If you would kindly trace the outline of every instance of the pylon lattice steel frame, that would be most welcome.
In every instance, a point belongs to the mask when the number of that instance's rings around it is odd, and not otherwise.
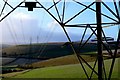
[[[53,6],[52,4],[49,8],[43,7],[45,6],[40,3],[40,2],[36,0],[35,3],[40,5],[40,7],[34,7],[37,8],[41,8],[45,10],[50,16],[52,16],[53,19],[59,23],[59,26],[60,24],[62,28],[65,33],[66,37],[67,35],[68,40],[71,44],[70,45],[74,53],[77,57],[83,69],[88,80],[91,80],[92,78],[93,73],[95,73],[98,77],[99,80],[105,79],[106,80],[108,79],[109,80],[111,79],[111,77],[114,66],[116,55],[118,51],[118,47],[120,42],[120,28],[119,28],[117,41],[116,43],[116,47],[114,52],[112,52],[112,50],[103,43],[102,38],[102,33],[105,38],[105,40],[106,44],[110,46],[107,41],[105,34],[103,30],[104,27],[101,26],[106,25],[110,25],[108,26],[116,25],[120,25],[120,1],[118,1],[119,8],[117,5],[117,1],[115,0],[113,0],[114,5],[116,12],[115,12],[108,6],[102,1],[100,0],[96,0],[96,1],[91,3],[90,5],[86,5],[78,1],[74,0],[72,1],[75,2],[77,4],[78,4],[85,7],[84,9],[80,11],[68,20],[65,23],[64,21],[65,13],[66,1],[64,0],[63,5],[63,13],[62,17],[61,17],[58,9],[56,5],[60,3],[62,1],[60,0],[57,2],[56,2],[53,0]],[[96,35],[97,39],[98,53],[95,63],[93,67],[87,62],[82,57],[81,55],[77,53],[75,49],[73,44],[72,43],[71,38],[69,36],[67,30],[66,32],[66,27],[76,27],[85,28],[85,30],[79,45],[80,45],[79,51],[80,50],[85,46],[92,36],[92,35]],[[71,21],[82,13],[86,10],[89,9],[90,9],[90,10],[95,12],[96,14],[96,23],[86,24],[78,24],[68,25],[67,23]],[[102,53],[102,46],[105,47],[105,48],[109,54],[110,54],[112,59],[112,63],[110,69],[109,76],[107,77],[106,75],[105,66]],[[12,10],[9,12],[4,16],[0,19],[0,23],[1,22],[9,15],[19,7],[24,7],[26,6],[21,6],[22,4],[26,2],[27,1],[24,1],[19,4],[15,7],[12,7],[8,2],[3,0],[5,3],[1,11],[0,18],[4,10],[6,5],[8,5]],[[101,4],[103,4],[112,14],[114,16],[118,19],[117,20],[105,14],[101,13]],[[84,37],[86,33],[87,28],[88,28],[93,32],[88,38],[85,43],[82,44]],[[82,62],[83,61],[92,71],[90,76],[89,76]],[[59,18],[58,20],[49,10],[53,8],[54,6],[55,8],[55,9]],[[103,16],[113,21],[114,22],[109,22],[105,23],[101,21],[101,16]],[[95,70],[95,67],[97,63],[98,60],[98,71]],[[96,4],[96,9],[91,8],[91,6],[94,4]],[[103,79],[103,75],[105,76]],[[97,30],[97,34],[96,32]]]

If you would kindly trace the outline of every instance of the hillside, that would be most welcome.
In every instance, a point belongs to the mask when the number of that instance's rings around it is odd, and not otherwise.
[[[57,57],[66,55],[71,54],[72,50],[71,51],[70,47],[68,47],[62,48],[62,45],[64,44],[51,44],[45,43],[43,44],[32,44],[31,46],[29,45],[19,45],[4,49],[3,50],[3,56],[8,56],[8,57],[12,56],[16,57],[17,56],[29,57],[38,58],[46,58]]]
[[[29,45],[20,45],[14,46],[7,48],[6,48],[2,50],[3,56],[7,56],[10,57],[10,56],[14,57],[18,56],[17,57],[19,56],[33,58],[52,58],[68,55],[73,54],[73,52],[69,44],[64,46],[62,46],[66,43],[43,43],[39,44],[32,44],[31,46]],[[97,46],[96,43],[87,43],[80,51],[79,46],[80,48],[79,43],[75,42],[74,44],[73,42],[73,45],[76,51],[81,54],[83,53],[96,51],[97,50]],[[114,47],[114,45],[111,46]]]
[[[79,62],[76,56],[73,54],[74,55],[69,55],[61,57],[50,59],[38,62],[36,62],[30,65],[31,66],[34,68],[39,67],[45,67],[54,66],[65,65],[74,64],[78,64]],[[82,55],[81,55],[83,59],[84,59],[88,62],[92,62],[96,60],[95,59],[96,56]]]
[[[59,57],[65,56],[73,54],[73,52],[69,44],[67,43],[63,43],[63,42],[61,43],[46,43],[36,44],[32,44],[31,46],[27,44],[25,45],[19,45],[13,46],[6,48],[5,47],[2,51],[2,56],[5,58],[9,58],[7,60],[9,62],[3,61],[5,60],[7,59],[4,59],[2,62],[4,65],[17,65],[30,64],[36,62],[41,62],[42,60],[46,60]],[[87,43],[80,51],[79,47],[79,43],[78,42],[74,42],[73,45],[75,49],[77,52],[77,53],[81,54],[85,54],[91,52],[95,52],[97,50],[97,46],[96,43]],[[42,62],[43,66],[38,66],[36,67],[41,67],[46,66],[45,63],[47,62],[43,63]],[[74,56],[73,58],[72,56],[71,59],[70,59],[72,63],[76,63],[72,61],[72,59],[75,60]],[[67,61],[67,57],[66,59],[64,59],[65,61],[67,65],[70,62],[66,62]],[[48,63],[54,63],[54,59],[53,62],[52,61],[50,62],[46,63],[49,64],[48,66],[49,66],[51,65]],[[113,44],[112,47],[114,47]],[[12,58],[12,62],[11,60]],[[62,61],[61,59],[60,61]],[[64,64],[63,62],[62,64]],[[55,64],[51,64],[53,65]]]
[[[0,49],[3,49],[8,48],[14,45],[4,44],[0,44]]]
[[[23,71],[13,72],[11,73],[3,74],[4,77],[8,77],[13,76],[20,74],[26,73],[27,70],[28,72],[30,67],[31,69],[30,70],[36,69],[37,68],[41,68],[42,69],[48,67],[62,66],[65,65],[63,66],[68,65],[75,65],[79,63],[75,55],[70,55],[66,56],[55,58],[42,61],[38,62],[35,62],[29,65],[28,64],[26,65],[16,66],[16,69],[15,67],[11,67],[9,68],[9,67],[5,69],[11,69],[10,68],[15,71],[16,70],[21,70],[21,68],[26,69]],[[91,52],[89,53],[85,53],[87,54],[91,54],[89,55],[80,55],[89,63],[90,63],[90,65],[94,65],[92,64],[91,63],[92,62],[93,64],[96,58],[96,56],[95,54],[94,56],[95,52]],[[104,59],[111,60],[110,59],[106,59],[109,57],[104,57]],[[110,64],[110,60],[109,62],[108,64],[107,62],[107,65]],[[116,58],[116,62],[119,62],[117,60]]]
[[[30,71],[23,74],[20,74],[14,77],[15,78],[86,78],[86,77],[81,66],[79,65],[81,64],[76,64],[72,65],[66,65],[62,66],[50,67],[42,68],[34,69]],[[120,59],[120,58],[117,58],[116,61],[113,72],[112,77],[113,78],[119,78],[118,73],[119,75],[119,67],[118,62]],[[110,58],[109,60],[105,60],[105,64],[106,66],[105,69],[106,67],[107,76],[109,71],[111,60]],[[90,74],[91,70],[85,65],[84,65],[86,69],[90,76]],[[90,65],[92,65],[95,63],[93,62],[89,62]],[[94,76],[92,77],[97,78],[95,74],[92,75]],[[97,71],[97,67],[96,65],[96,69]]]

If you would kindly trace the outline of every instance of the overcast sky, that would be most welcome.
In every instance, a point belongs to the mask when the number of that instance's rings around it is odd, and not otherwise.
[[[20,44],[29,43],[30,41],[31,38],[33,43],[37,42],[37,38],[38,40],[38,42],[51,42],[68,41],[61,27],[46,11],[42,9],[34,9],[34,11],[33,12],[29,12],[28,13],[27,8],[17,8],[17,9],[1,22],[0,21],[0,25],[2,32],[0,30],[1,42],[5,44],[9,43]],[[69,24],[89,23],[95,23],[96,21],[95,17],[96,15],[94,12],[88,9],[80,15],[68,23]],[[65,22],[81,10],[85,8],[84,7],[79,5],[74,2],[67,2],[66,4],[65,13],[65,17],[64,22]],[[70,37],[72,40],[73,41],[79,41],[81,38],[81,34],[82,36],[84,28],[66,28]],[[116,39],[118,31],[118,26],[114,26],[104,29],[105,31],[106,36],[113,37]],[[11,6],[12,5],[14,7],[18,5],[19,4],[21,0],[8,0]],[[6,7],[0,19],[5,16],[8,12],[12,10],[9,6],[6,6]],[[102,12],[116,19],[105,7],[102,7]],[[62,14],[63,4],[62,2],[57,5],[57,6],[61,16]],[[54,3],[50,2],[40,2],[46,7],[44,8],[48,8]],[[56,12],[54,7],[49,11],[58,19],[59,19]],[[114,4],[110,2],[108,3],[106,2],[110,8],[114,11],[115,10],[113,5]],[[113,20],[110,20],[102,16],[102,21],[106,22],[110,22]],[[89,29],[88,28],[85,39],[91,34],[91,30]],[[0,10],[2,9],[3,5],[4,4],[2,0],[0,2]],[[92,2],[82,2],[89,5]],[[94,5],[90,7],[93,8],[95,8],[95,3]],[[45,1],[47,0],[43,0],[41,1]],[[27,0],[30,1],[32,0]],[[24,5],[23,3],[22,5]],[[39,6],[38,4],[37,6]]]

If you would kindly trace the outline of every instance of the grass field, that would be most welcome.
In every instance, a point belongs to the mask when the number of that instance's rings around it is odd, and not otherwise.
[[[42,68],[34,69],[26,73],[17,75],[18,76],[12,77],[15,78],[86,78],[86,77],[83,70],[82,71],[82,66],[81,68],[80,64],[76,64],[72,65],[68,65],[60,66],[50,67]],[[118,62],[120,59],[120,58],[117,58],[115,64],[114,70],[113,71],[112,78],[119,78],[120,71],[119,69],[120,65],[119,67]],[[107,76],[109,71],[111,60],[109,59],[110,60],[105,60],[105,64],[106,66],[105,69],[106,67]],[[86,69],[90,76],[91,71],[84,63]],[[93,65],[95,63],[93,62],[89,62],[89,64]],[[94,74],[93,77],[96,78],[97,78],[96,74]],[[97,71],[97,67],[96,65],[96,69]]]

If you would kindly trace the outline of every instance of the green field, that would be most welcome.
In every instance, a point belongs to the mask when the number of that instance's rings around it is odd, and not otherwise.
[[[83,70],[82,71],[82,66],[81,68],[80,64],[75,64],[73,65],[68,65],[60,66],[50,67],[42,68],[34,69],[30,71],[23,74],[20,74],[12,78],[86,78],[86,77]],[[119,73],[120,75],[119,71],[120,73],[119,69],[120,65],[119,67],[118,62],[120,59],[119,57],[117,60],[116,58],[115,66],[113,71],[112,78],[119,78]],[[109,60],[105,60],[106,70],[108,76],[108,74],[109,70],[111,61],[109,58]],[[84,63],[86,69],[90,76],[91,71]],[[95,73],[93,76],[93,78],[97,78]],[[93,62],[88,62],[92,65],[95,63]],[[97,71],[97,67],[96,65],[96,69]]]

